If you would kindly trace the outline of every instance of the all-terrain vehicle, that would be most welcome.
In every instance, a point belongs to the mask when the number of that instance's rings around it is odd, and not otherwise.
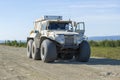
[[[34,30],[31,31],[29,37],[27,37],[27,55],[29,58],[33,58],[35,60],[42,60],[44,62],[53,62],[58,59],[68,60],[71,59],[75,58],[77,61],[86,62],[89,60],[90,56],[90,47],[88,42],[87,41],[85,36],[84,35],[85,30],[85,26],[84,22],[78,22],[78,23],[74,21],[68,20],[62,20],[62,16],[43,16],[43,17],[35,21],[34,26]]]

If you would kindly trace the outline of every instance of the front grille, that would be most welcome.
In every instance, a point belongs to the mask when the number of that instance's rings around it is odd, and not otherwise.
[[[70,46],[74,45],[74,36],[72,35],[65,35],[65,44],[66,46]]]

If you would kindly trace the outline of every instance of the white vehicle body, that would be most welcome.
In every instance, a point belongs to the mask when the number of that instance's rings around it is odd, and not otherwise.
[[[56,45],[58,54],[61,53],[65,52],[66,53],[70,53],[70,51],[73,53],[77,52],[76,51],[79,47],[79,46],[82,42],[83,41],[87,39],[84,34],[85,30],[85,26],[84,22],[78,22],[78,23],[73,21],[67,20],[69,21],[62,20],[62,16],[45,16],[35,21],[34,28],[35,29],[31,31],[30,35],[27,39],[28,42],[30,39],[34,40],[37,48],[40,48],[43,41],[47,39],[51,41]]]

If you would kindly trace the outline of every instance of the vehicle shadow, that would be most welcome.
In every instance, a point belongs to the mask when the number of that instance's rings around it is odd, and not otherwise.
[[[120,60],[116,60],[103,58],[90,58],[89,62],[78,62],[73,59],[74,60],[57,60],[52,64],[77,64],[77,65],[81,64],[94,65],[120,65]]]

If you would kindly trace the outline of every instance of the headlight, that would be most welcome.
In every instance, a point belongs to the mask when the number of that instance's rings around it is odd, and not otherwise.
[[[54,40],[54,32],[50,32],[47,34],[47,38],[48,37],[53,40]]]
[[[56,36],[55,34],[55,40],[61,44],[64,44],[65,40],[64,37],[65,36],[61,34],[57,34]]]
[[[76,35],[75,34],[75,38],[74,42],[77,42],[75,43],[80,44],[84,38],[82,37],[84,36]]]

